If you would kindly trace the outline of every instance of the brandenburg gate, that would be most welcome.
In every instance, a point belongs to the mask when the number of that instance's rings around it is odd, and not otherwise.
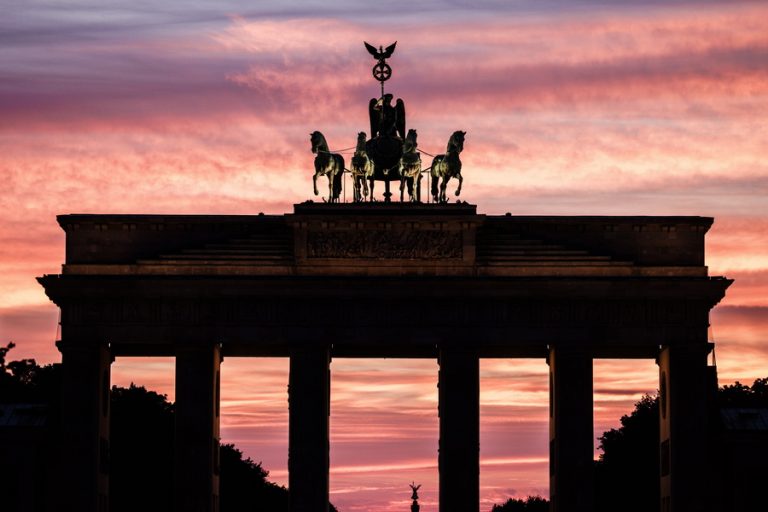
[[[540,358],[550,368],[550,489],[554,512],[585,512],[593,509],[593,358],[653,358],[659,365],[662,512],[692,512],[709,510],[701,485],[705,470],[706,404],[709,311],[722,299],[731,280],[708,275],[704,255],[705,235],[714,219],[701,217],[581,217],[482,215],[471,204],[369,203],[344,204],[302,203],[287,215],[222,216],[166,215],[61,215],[57,220],[66,233],[66,259],[60,274],[38,278],[49,298],[61,308],[61,338],[57,344],[63,360],[63,403],[62,510],[92,512],[108,510],[110,363],[119,356],[175,356],[176,366],[175,508],[181,512],[214,512],[218,509],[219,371],[223,357],[289,357],[289,483],[292,512],[327,512],[329,493],[329,399],[331,359],[349,357],[434,358],[439,362],[439,499],[441,512],[479,512],[479,358]]]

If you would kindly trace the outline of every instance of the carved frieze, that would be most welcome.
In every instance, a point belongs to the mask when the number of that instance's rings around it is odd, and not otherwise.
[[[356,230],[352,231],[310,231],[307,235],[307,256],[311,258],[412,259],[461,259],[463,254],[463,244],[462,233],[458,231],[420,231],[414,230],[392,231],[371,231]]]

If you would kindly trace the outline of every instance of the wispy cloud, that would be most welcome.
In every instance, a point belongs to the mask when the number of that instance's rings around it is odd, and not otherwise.
[[[765,210],[768,136],[762,122],[768,114],[768,38],[764,27],[768,9],[764,2],[646,1],[630,5],[590,1],[395,2],[366,5],[354,2],[184,2],[183,6],[113,0],[108,2],[25,2],[7,9],[0,21],[0,218],[0,342],[17,341],[15,356],[54,362],[57,312],[34,281],[34,276],[57,272],[63,257],[63,236],[54,215],[68,212],[282,213],[311,196],[308,132],[321,129],[334,147],[348,147],[367,124],[367,101],[378,92],[362,40],[382,45],[399,40],[388,89],[406,100],[409,125],[418,129],[421,149],[440,152],[453,129],[467,130],[464,197],[490,214],[671,214],[716,216],[706,245],[711,272],[737,279],[725,300],[711,315],[722,382],[765,376],[768,292],[768,217]],[[408,508],[400,470],[425,484],[422,511],[436,510],[437,391],[434,361],[333,361],[332,441],[333,501],[343,509],[391,512]],[[540,360],[482,362],[482,507],[514,495],[547,494],[547,366]],[[227,360],[223,363],[223,440],[235,441],[285,484],[287,452],[287,366],[285,360]],[[595,434],[615,423],[643,393],[654,392],[657,379],[654,362],[595,362]],[[133,380],[173,396],[173,362],[119,358],[114,365],[114,382],[125,386]]]

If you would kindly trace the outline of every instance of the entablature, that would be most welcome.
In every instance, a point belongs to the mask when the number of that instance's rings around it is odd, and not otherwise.
[[[296,205],[291,215],[62,215],[57,218],[66,232],[66,260],[61,273],[83,275],[379,275],[383,276],[412,275],[527,277],[546,276],[707,276],[704,258],[704,237],[713,219],[704,217],[578,216],[522,216],[477,214],[474,204],[422,204],[400,203],[326,204],[305,203]]]

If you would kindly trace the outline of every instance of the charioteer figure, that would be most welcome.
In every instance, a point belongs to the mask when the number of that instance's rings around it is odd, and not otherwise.
[[[405,139],[406,134],[405,113],[405,107],[402,99],[398,99],[395,106],[392,106],[393,94],[386,93],[381,99],[372,98],[369,103],[369,113],[371,129],[371,138],[386,137],[396,137],[400,139]]]

